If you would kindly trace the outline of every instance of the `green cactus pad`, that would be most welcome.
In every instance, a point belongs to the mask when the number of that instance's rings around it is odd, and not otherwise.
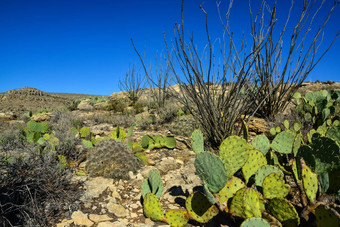
[[[306,164],[303,159],[301,159],[301,163],[302,177],[303,184],[307,197],[311,203],[314,203],[318,189],[318,179],[316,174],[311,171],[311,170]]]
[[[174,136],[164,136],[163,138],[164,142],[164,146],[169,149],[172,149],[176,147],[176,140]]]
[[[170,226],[175,227],[180,227],[186,225],[189,220],[189,215],[187,211],[185,210],[170,210],[166,212],[166,221]]]
[[[151,192],[155,194],[159,199],[163,191],[163,185],[159,171],[154,169],[149,172],[149,177],[146,179],[144,181],[142,185],[142,197],[144,198],[146,194]]]
[[[154,141],[152,137],[148,135],[144,135],[146,136],[143,136],[141,141],[141,145],[144,149],[148,149],[150,144],[150,143],[154,143]]]
[[[44,133],[49,130],[49,126],[46,122],[42,122],[40,123],[30,120],[32,121],[27,122],[26,126],[29,131],[34,132],[39,132]]]
[[[250,188],[243,188],[239,190],[238,190],[232,200],[230,207],[230,212],[235,215],[244,218],[257,217],[261,217],[261,208],[263,205],[259,198],[257,193],[254,189]]]
[[[195,165],[196,171],[201,180],[206,183],[208,188],[212,193],[216,193],[222,189],[225,185],[227,181],[227,173],[225,168],[221,160],[215,155],[211,153],[207,152],[203,152],[198,154],[196,159],[195,160]]]
[[[329,178],[329,173],[327,172],[323,173],[322,173],[317,176],[321,187],[321,193],[326,193],[329,188],[330,183]]]
[[[201,223],[205,223],[209,222],[212,218],[218,214],[219,212],[218,208],[214,205],[211,204],[205,196],[205,195],[199,192],[194,192],[187,198],[186,203],[186,208],[191,218]]]
[[[245,183],[240,179],[236,177],[233,176],[220,191],[216,194],[215,195],[221,209],[225,209],[227,213],[228,212],[228,208],[227,206],[228,200],[234,196],[239,189],[246,187]]]
[[[258,169],[267,164],[267,162],[266,158],[260,151],[256,150],[250,150],[249,153],[249,157],[247,161],[243,167],[242,166],[242,171],[247,184],[249,179],[249,178],[256,173]]]
[[[145,195],[143,202],[143,208],[145,216],[152,219],[154,221],[164,221],[165,219],[164,211],[162,210],[160,201],[158,199],[156,195],[152,193],[149,193]]]
[[[228,178],[229,178],[234,175],[234,173],[238,171],[247,161],[249,156],[249,152],[252,148],[253,147],[249,144],[242,138],[235,136],[230,136],[224,140],[220,146],[219,151],[219,153],[220,157],[224,164],[228,174]]]
[[[244,196],[244,213],[247,218],[254,217],[261,217],[261,209],[260,200],[255,190],[251,188],[247,188],[245,191]]]
[[[295,180],[299,183],[301,183],[302,178],[301,175],[301,169],[300,167],[298,168],[296,160],[294,159],[292,162],[292,169],[294,176]]]
[[[241,188],[243,189],[238,190],[235,195],[232,199],[229,212],[236,216],[243,218],[247,218],[244,213],[244,194],[246,190],[246,188]]]
[[[338,212],[333,209],[328,207],[327,205],[319,205],[315,210],[316,221],[317,227],[332,226],[340,226],[340,216]]]
[[[280,153],[287,154],[292,153],[295,136],[293,133],[285,131],[284,131],[276,135],[276,136],[272,142],[272,144],[271,146],[273,150],[278,152]]]
[[[193,151],[197,154],[204,152],[204,140],[203,133],[198,129],[196,129],[192,134],[190,138],[191,138],[191,143]]]
[[[332,126],[334,127],[329,128],[326,133],[326,136],[332,139],[338,143],[339,146],[340,144],[340,126]]]
[[[285,184],[284,177],[284,175],[279,173],[270,173],[263,181],[262,187],[263,189],[263,195],[268,199],[279,197],[283,198],[283,197],[287,196],[290,190],[290,186],[287,184]]]
[[[84,138],[90,135],[90,129],[86,127],[82,127],[80,130],[80,134],[82,138]]]
[[[203,183],[203,191],[205,195],[211,204],[215,204],[216,202],[215,198],[208,188],[207,184],[204,182]]]
[[[300,220],[298,214],[293,205],[286,200],[282,198],[274,198],[269,201],[266,207],[268,212],[280,221],[283,225],[284,226],[298,226],[300,222]]]
[[[278,173],[283,174],[282,170],[274,166],[270,165],[264,165],[266,166],[262,166],[256,173],[255,178],[255,182],[258,187],[262,187],[263,181],[265,178],[267,176],[272,173]]]
[[[124,141],[126,136],[125,131],[118,126],[115,131],[113,131],[111,135],[112,139],[116,139],[115,140],[123,142]]]
[[[296,157],[299,149],[300,148],[302,143],[303,143],[303,138],[302,134],[297,134],[297,136],[295,138],[293,146],[293,153],[294,157]]]
[[[311,149],[313,150],[313,155],[315,159],[315,167],[314,172],[318,174],[321,173],[331,171],[332,169],[336,169],[340,167],[340,152],[339,147],[334,140],[331,139],[326,137],[320,137],[316,139],[315,139],[311,145]]]
[[[241,227],[270,227],[270,225],[266,220],[261,218],[252,217],[247,219],[243,222],[242,221]]]
[[[163,146],[164,143],[165,145],[164,138],[161,136],[156,135],[153,137],[154,141],[154,147],[160,149],[158,148],[162,148]]]
[[[252,146],[256,149],[260,151],[265,155],[269,151],[270,147],[270,142],[268,138],[264,135],[257,135],[259,136],[255,136],[252,141]]]

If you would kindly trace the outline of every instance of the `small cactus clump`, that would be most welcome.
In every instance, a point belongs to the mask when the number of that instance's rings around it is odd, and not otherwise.
[[[109,178],[120,179],[128,179],[128,175],[129,171],[136,172],[142,165],[141,160],[137,157],[134,154],[124,143],[113,140],[103,140],[98,143],[95,147],[90,150],[87,159],[86,169],[90,176],[101,176]]]

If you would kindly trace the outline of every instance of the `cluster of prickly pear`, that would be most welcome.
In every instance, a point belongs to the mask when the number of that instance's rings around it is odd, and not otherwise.
[[[318,201],[319,183],[324,184],[338,178],[334,177],[338,172],[340,160],[339,147],[335,140],[325,137],[314,138],[310,146],[305,145],[300,131],[300,127],[297,123],[294,131],[289,131],[289,125],[285,122],[286,131],[278,133],[271,142],[265,135],[256,136],[251,143],[240,137],[230,136],[223,141],[219,148],[219,155],[204,151],[204,143],[200,132],[196,131],[191,135],[192,147],[196,154],[195,166],[197,174],[203,182],[203,192],[194,192],[186,199],[186,211],[176,211],[185,223],[190,219],[203,223],[207,223],[221,211],[246,219],[241,226],[249,226],[253,223],[258,223],[265,226],[273,225],[289,225],[296,226],[300,224],[300,217],[309,216],[287,199],[294,190],[300,190],[302,210],[310,210],[314,215],[318,206],[325,203]],[[149,180],[142,184],[150,187],[146,192],[156,194],[155,188]],[[168,223],[172,226],[180,226],[166,220],[168,216],[163,213],[157,219]],[[332,184],[326,185],[337,192],[340,183],[336,185]],[[160,182],[160,176],[152,177],[155,173],[150,173],[149,179],[153,178]],[[286,180],[292,178],[286,176],[294,176],[295,183]],[[326,170],[333,175],[324,175]],[[337,212],[334,217],[339,217]],[[332,210],[333,213],[338,211]]]
[[[140,159],[134,155],[134,153],[123,143],[118,141],[112,140],[104,140],[99,142],[96,146],[90,149],[87,158],[86,166],[86,170],[90,176],[101,176],[109,178],[120,179],[128,179],[129,177],[128,173],[131,171],[136,172],[140,168],[142,164]]]
[[[159,136],[157,135],[153,137],[149,135],[144,135],[146,136],[143,136],[141,141],[141,145],[143,149],[149,149],[147,150],[157,149],[165,147],[169,149],[172,149],[176,147],[176,138],[175,140],[174,136]]]
[[[319,91],[306,93],[303,98],[300,93],[295,93],[293,97],[295,98],[297,103],[296,110],[300,115],[304,116],[305,119],[313,123],[316,128],[321,125],[335,114],[339,108],[340,101],[340,92],[335,90],[329,92],[325,90],[321,90]]]

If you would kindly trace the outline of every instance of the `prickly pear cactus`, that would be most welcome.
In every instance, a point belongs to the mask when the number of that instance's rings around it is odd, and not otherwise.
[[[186,208],[191,218],[201,223],[205,223],[209,222],[212,218],[218,214],[219,212],[218,208],[214,205],[211,204],[206,197],[202,193],[198,192],[194,192],[187,198],[186,203]]]
[[[313,203],[315,201],[318,189],[318,178],[316,174],[312,172],[310,168],[306,165],[303,159],[299,160],[301,161],[302,179],[303,184],[305,192],[310,202]]]
[[[326,205],[322,205],[321,203],[315,210],[316,221],[317,227],[332,226],[340,226],[340,217],[339,213],[335,210]]]
[[[230,207],[230,212],[235,215],[244,218],[257,217],[261,217],[261,206],[260,204],[261,202],[255,190],[251,188],[243,188],[239,190],[238,190],[232,200]]]
[[[219,151],[219,155],[224,164],[228,174],[228,178],[229,178],[235,174],[247,161],[249,156],[249,152],[252,148],[253,147],[249,144],[242,138],[235,136],[230,136],[224,140],[220,146]]]
[[[284,226],[298,226],[300,222],[300,219],[297,212],[292,204],[286,200],[282,198],[274,198],[269,201],[266,207],[268,212],[280,221],[283,225]]]
[[[212,193],[216,193],[222,189],[225,185],[227,181],[227,173],[223,164],[221,160],[215,155],[211,153],[207,152],[203,152],[198,154],[196,159],[195,160],[195,164],[196,172],[203,182],[205,182],[208,188]]]
[[[274,166],[268,165],[264,165],[266,166],[262,166],[256,173],[255,178],[255,182],[258,187],[262,187],[263,181],[265,178],[267,176],[272,173],[278,173],[283,174],[282,170]]]
[[[101,176],[109,178],[120,179],[129,179],[128,171],[136,172],[142,165],[141,160],[137,157],[134,154],[124,143],[113,140],[103,140],[90,150],[87,157],[86,170],[90,176]]]
[[[268,151],[269,151],[270,147],[270,142],[268,138],[264,135],[258,135],[254,137],[252,141],[252,145],[254,148],[255,149],[261,151],[265,156]]]
[[[186,225],[189,220],[189,215],[187,211],[185,210],[170,210],[166,212],[166,221],[170,226],[175,227],[180,227]]]
[[[197,129],[192,133],[191,138],[191,143],[193,151],[197,154],[204,152],[204,140],[203,133],[199,130]]]
[[[260,151],[256,150],[250,150],[249,153],[249,157],[247,161],[243,167],[242,166],[242,171],[247,184],[249,179],[249,178],[256,173],[258,169],[267,164],[267,162],[266,158]]]
[[[167,148],[172,149],[176,147],[176,140],[174,136],[164,136],[163,138],[164,142],[164,146]]]
[[[158,171],[159,170],[151,170],[149,173],[149,177],[146,179],[144,181],[142,185],[142,197],[144,198],[147,193],[154,193],[159,199],[162,194],[163,190],[163,185],[160,174]]]
[[[150,218],[154,221],[164,221],[165,219],[164,211],[162,210],[160,202],[155,194],[151,193],[149,193],[145,195],[143,202],[143,208],[145,216]]]
[[[287,184],[285,184],[284,177],[284,175],[279,173],[272,173],[265,177],[265,178],[263,181],[262,187],[263,189],[263,195],[268,199],[270,199],[278,197],[284,198],[288,194],[290,190],[290,186]]]
[[[146,135],[144,136],[143,136],[141,141],[141,145],[144,149],[148,149],[151,143],[152,145],[154,142],[153,138],[151,136],[147,135]]]
[[[272,149],[280,153],[284,154],[288,154],[292,152],[293,148],[294,140],[295,140],[295,136],[293,133],[285,131],[284,131],[276,135],[276,136],[272,142],[272,146],[271,144]]]
[[[221,210],[226,210],[228,213],[228,205],[227,207],[228,200],[232,198],[236,193],[239,190],[246,187],[245,183],[240,179],[236,177],[233,176],[220,191],[216,194],[215,195],[219,204],[219,206]]]
[[[243,223],[242,221],[241,227],[270,227],[270,225],[265,219],[254,217],[253,217],[246,219]]]

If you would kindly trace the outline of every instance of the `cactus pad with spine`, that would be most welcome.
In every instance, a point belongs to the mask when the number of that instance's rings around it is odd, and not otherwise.
[[[315,159],[315,168],[314,172],[318,174],[321,173],[331,171],[332,169],[336,169],[340,167],[340,152],[339,147],[335,141],[329,138],[325,137],[320,137],[316,139],[315,139],[311,145],[311,149],[313,150],[313,155]]]
[[[251,188],[243,188],[239,190],[238,190],[233,198],[231,202],[230,208],[230,212],[235,215],[244,218],[257,217],[261,217],[261,209],[262,205],[260,204],[261,202],[255,190]]]
[[[143,136],[141,141],[141,145],[144,149],[148,149],[150,144],[153,144],[154,142],[153,138],[151,136],[147,135]]]
[[[261,217],[261,206],[260,204],[261,202],[255,190],[251,188],[247,188],[244,193],[244,213],[247,218],[254,217]]]
[[[260,151],[265,155],[269,151],[270,147],[270,142],[268,138],[264,135],[258,135],[254,137],[252,141],[252,146],[256,149]]]
[[[215,194],[216,197],[218,202],[221,209],[225,209],[228,213],[228,209],[227,204],[229,199],[233,197],[236,193],[236,192],[242,188],[246,187],[245,183],[240,179],[234,176],[233,176],[219,192]]]
[[[149,177],[146,179],[144,181],[142,185],[142,197],[144,198],[147,193],[154,193],[159,199],[162,194],[163,190],[163,185],[159,171],[154,169],[149,172]]]
[[[204,152],[204,140],[203,133],[198,129],[196,129],[192,134],[190,138],[191,138],[191,143],[193,151],[197,154]]]
[[[164,212],[161,207],[161,204],[156,195],[152,193],[149,193],[145,195],[143,202],[143,208],[145,216],[150,218],[154,221],[164,221],[165,217]]]
[[[272,173],[265,177],[265,178],[263,181],[262,187],[263,189],[263,195],[268,199],[279,197],[283,198],[283,197],[287,196],[290,190],[290,186],[287,184],[285,184],[284,177],[284,175],[279,173]]]
[[[242,222],[241,227],[270,227],[270,225],[265,219],[254,217],[250,217],[252,218],[249,218]]]
[[[337,142],[338,145],[340,145],[340,126],[333,126],[329,128],[326,133],[326,136],[332,139]]]
[[[339,213],[335,210],[326,205],[324,205],[320,204],[315,210],[316,221],[317,227],[332,226],[340,226],[340,217]]]
[[[209,222],[212,218],[218,214],[219,212],[218,208],[214,205],[211,204],[205,196],[205,195],[199,192],[194,192],[187,198],[186,203],[186,208],[191,218],[201,223],[205,223]]]
[[[295,136],[293,133],[285,131],[284,131],[276,135],[276,136],[272,142],[271,147],[273,150],[283,154],[288,154],[292,152],[293,148],[294,140],[295,140]]]
[[[274,198],[269,201],[266,207],[267,208],[266,210],[283,224],[283,226],[298,226],[300,222],[299,216],[293,205],[289,202],[283,198]]]
[[[310,202],[313,203],[315,201],[318,189],[318,179],[316,174],[312,172],[310,168],[306,165],[303,159],[301,159],[301,160],[302,180],[306,195]]]
[[[175,227],[180,227],[186,225],[189,220],[189,215],[187,211],[185,210],[170,210],[166,212],[166,221],[170,226]]]
[[[243,175],[247,183],[248,183],[249,178],[256,173],[258,169],[267,164],[267,162],[266,158],[260,151],[256,150],[250,150],[249,153],[249,157],[247,161],[243,167],[242,168]]]
[[[90,150],[87,157],[86,170],[90,176],[101,176],[109,178],[120,179],[129,179],[128,171],[136,172],[142,165],[142,161],[137,157],[134,154],[124,143],[118,141],[112,140],[104,140],[99,142],[96,146],[91,149]]]
[[[195,164],[196,172],[203,182],[205,182],[209,190],[213,193],[215,193],[221,190],[225,185],[227,181],[227,173],[223,164],[221,160],[215,155],[211,153],[207,152],[203,152],[198,154],[195,160]]]
[[[164,136],[163,138],[164,142],[164,146],[169,149],[172,149],[176,147],[176,140],[174,136]]]
[[[252,148],[253,147],[244,140],[244,139],[237,136],[230,136],[223,141],[219,148],[219,155],[224,164],[228,174],[228,178],[229,178],[234,175],[234,173],[238,171],[247,161],[249,156],[249,152]]]
[[[264,165],[266,166],[262,166],[256,173],[255,178],[255,182],[258,187],[262,187],[263,181],[265,178],[267,176],[272,173],[278,173],[283,174],[282,170],[274,166],[270,165]]]

